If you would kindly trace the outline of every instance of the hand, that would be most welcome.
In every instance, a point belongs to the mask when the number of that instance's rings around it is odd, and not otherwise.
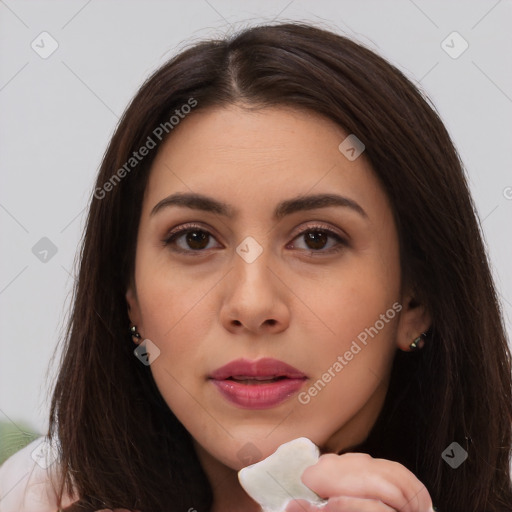
[[[302,475],[302,482],[320,496],[329,500],[327,504],[319,508],[314,506],[303,500],[294,500],[286,507],[286,512],[433,512],[432,501],[426,487],[406,468],[397,462],[375,458],[363,453],[347,453],[342,455],[326,454],[321,456],[316,464],[307,468]]]

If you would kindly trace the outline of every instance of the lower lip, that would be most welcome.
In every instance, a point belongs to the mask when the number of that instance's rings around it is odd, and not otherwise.
[[[245,384],[232,380],[212,380],[216,387],[227,400],[242,408],[249,409],[264,409],[273,407],[281,403],[297,392],[303,385],[305,379],[289,378],[263,384]]]

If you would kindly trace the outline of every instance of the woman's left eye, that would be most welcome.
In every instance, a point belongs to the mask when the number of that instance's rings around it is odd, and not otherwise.
[[[294,240],[301,239],[305,242],[306,246],[299,249],[311,252],[321,252],[325,253],[336,252],[340,250],[345,246],[348,246],[346,240],[332,230],[320,227],[313,227],[301,232]],[[334,240],[334,242],[329,245],[329,239]]]

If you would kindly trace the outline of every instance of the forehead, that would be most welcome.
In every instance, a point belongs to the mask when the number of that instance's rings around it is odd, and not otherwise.
[[[231,204],[251,206],[251,211],[258,207],[266,208],[285,197],[314,193],[338,192],[370,205],[370,209],[388,208],[387,199],[364,153],[354,161],[347,159],[338,148],[348,135],[334,122],[314,112],[283,107],[273,107],[249,111],[234,105],[224,108],[211,108],[196,112],[181,121],[159,150],[151,170],[145,197],[147,210],[164,197],[174,192],[195,192],[216,197]]]

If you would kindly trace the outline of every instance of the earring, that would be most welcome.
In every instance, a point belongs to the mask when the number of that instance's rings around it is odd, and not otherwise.
[[[137,345],[141,337],[140,333],[137,331],[137,327],[134,325],[130,327],[130,332],[132,339],[132,341]]]
[[[413,351],[421,349],[423,347],[423,343],[420,347],[420,342],[422,342],[425,336],[425,333],[421,333],[420,336],[419,336],[413,340],[413,341],[409,346],[412,352]]]

